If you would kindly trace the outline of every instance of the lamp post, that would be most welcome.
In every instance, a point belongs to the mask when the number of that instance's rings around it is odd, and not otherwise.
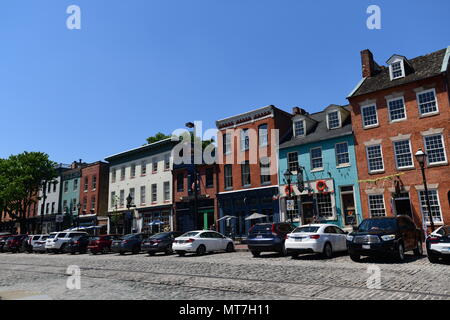
[[[193,146],[195,149],[195,145],[194,141],[191,141],[191,162],[193,170],[193,174],[194,183],[193,181],[194,188],[193,186],[194,198],[194,224],[195,228],[197,228],[198,220],[198,175],[197,168],[195,162],[194,155],[194,151]],[[188,128],[193,129],[193,133],[192,140],[194,140],[196,136],[196,131],[195,124],[192,122],[188,122],[184,125]]]
[[[130,193],[126,198],[127,204],[126,203],[127,210],[130,214],[131,213],[130,208],[136,207],[136,205],[132,204],[133,200],[133,198]],[[124,227],[125,225],[125,220],[124,222]]]
[[[292,172],[288,169],[283,173],[286,183],[287,181],[288,187],[288,192],[287,199],[286,204],[287,202],[287,201],[291,200],[291,182]],[[288,217],[291,223],[292,221],[291,210],[288,210],[286,205],[286,210],[288,213]]]
[[[78,211],[77,218],[77,229],[79,229],[79,219],[81,212],[81,208],[82,206],[80,202],[78,202],[77,207]]]
[[[43,181],[42,188],[42,198],[41,213],[41,223],[40,232],[42,235],[43,231],[44,213],[45,208],[45,204],[47,196],[46,194],[47,184],[48,183],[47,181]]]
[[[415,157],[419,164],[421,169],[422,176],[424,187],[425,192],[425,196],[430,224],[432,232],[435,230],[431,209],[427,184],[425,173],[425,163],[427,156],[428,155],[421,150],[423,149],[420,149],[416,152]]]

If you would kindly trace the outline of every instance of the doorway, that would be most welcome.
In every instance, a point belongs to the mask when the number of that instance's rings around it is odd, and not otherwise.
[[[309,224],[314,222],[314,203],[313,196],[306,195],[302,195],[304,196],[301,196],[301,203],[302,209],[301,214],[302,220],[302,224]]]
[[[358,221],[357,220],[356,209],[354,195],[354,191],[353,186],[341,186],[340,189],[342,205],[342,212],[344,220],[344,225],[346,226],[350,226],[357,225]]]
[[[407,215],[413,218],[412,214],[411,201],[410,203],[409,193],[401,193],[401,194],[393,199],[394,203],[394,206],[396,215]]]

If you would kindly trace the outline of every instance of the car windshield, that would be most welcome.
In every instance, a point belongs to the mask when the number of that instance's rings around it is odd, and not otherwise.
[[[154,235],[148,238],[151,239],[162,239],[167,237],[171,235],[170,234],[169,232],[165,232],[163,233],[159,233]]]
[[[64,238],[66,235],[66,233],[59,233],[58,236],[58,238]]]
[[[194,237],[200,233],[198,232],[189,232],[185,233],[182,235],[180,236],[183,237]]]
[[[48,239],[51,239],[55,238],[56,234],[50,234],[48,237]]]
[[[251,230],[252,234],[254,232],[268,231],[271,231],[272,229],[272,224],[255,224]]]
[[[319,227],[315,226],[306,226],[302,227],[298,227],[291,232],[293,233],[316,233],[319,229]]]
[[[46,240],[48,237],[49,236],[43,236],[41,240]]]
[[[396,220],[394,219],[367,219],[362,222],[358,228],[358,231],[364,232],[375,231],[382,231],[395,230],[397,226]]]
[[[126,235],[121,238],[123,240],[128,240],[133,239],[138,235],[134,234],[128,234],[130,235]]]

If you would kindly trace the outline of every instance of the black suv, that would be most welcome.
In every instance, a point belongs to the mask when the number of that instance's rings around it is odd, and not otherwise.
[[[249,249],[253,255],[255,257],[259,256],[261,252],[279,252],[283,256],[287,255],[286,249],[284,245],[285,239],[287,234],[291,232],[295,227],[289,223],[260,223],[254,225],[249,231],[247,238],[247,244]]]
[[[365,219],[361,223],[354,231],[347,236],[347,245],[349,254],[352,260],[356,262],[360,261],[361,256],[370,256],[384,254],[392,255],[397,260],[402,261],[405,259],[404,252],[413,250],[415,255],[420,256],[423,254],[422,244],[424,239],[423,231],[417,227],[409,216],[403,215],[394,217],[380,217]]]

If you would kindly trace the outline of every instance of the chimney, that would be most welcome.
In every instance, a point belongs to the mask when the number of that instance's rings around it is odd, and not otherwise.
[[[309,114],[303,109],[298,107],[293,107],[292,110],[292,114],[295,115],[305,115]]]
[[[373,55],[369,49],[367,49],[362,51],[361,52],[362,72],[362,74],[363,78],[370,77],[374,75],[374,72],[376,68],[376,63],[374,62]]]

